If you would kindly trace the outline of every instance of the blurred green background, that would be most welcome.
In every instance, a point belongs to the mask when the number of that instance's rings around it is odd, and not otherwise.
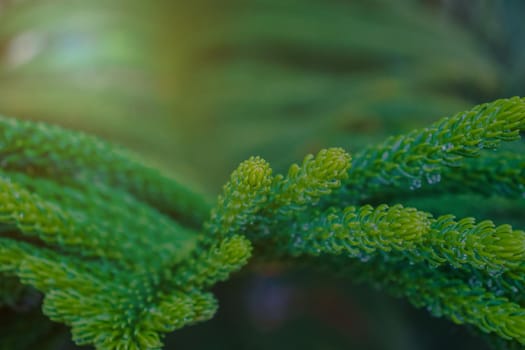
[[[330,146],[341,146],[351,152],[396,133],[419,127],[476,104],[502,97],[525,94],[525,2],[518,0],[487,1],[415,0],[226,0],[220,1],[129,0],[0,0],[0,115],[46,121],[93,133],[133,150],[148,163],[214,197],[238,163],[252,155],[261,155],[279,172],[306,154]],[[178,332],[167,339],[167,349],[443,349],[486,349],[484,344],[465,330],[368,288],[351,285],[351,276],[342,280],[314,272],[259,266],[216,288],[222,304],[216,319]],[[12,311],[0,310],[0,349],[39,348],[46,342],[52,349],[75,349],[62,335],[62,328],[52,324],[37,329],[26,322],[12,322]],[[439,214],[455,207],[461,215],[473,215],[524,226],[523,203],[497,201],[492,208],[481,207],[471,198],[420,198],[412,204]],[[33,333],[22,343],[8,343],[9,334]],[[523,150],[523,143],[510,147]]]

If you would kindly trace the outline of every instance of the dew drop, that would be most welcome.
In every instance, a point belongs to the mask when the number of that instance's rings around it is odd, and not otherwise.
[[[427,311],[432,314],[432,315],[437,317],[441,317],[443,313],[441,305],[437,304],[433,305],[431,305],[427,306]]]
[[[441,180],[441,174],[438,173],[436,174],[427,175],[427,180],[428,184],[432,185],[435,184],[439,183]]]
[[[494,295],[499,296],[503,296],[505,293],[506,292],[502,289],[498,289],[494,291]]]
[[[371,258],[371,256],[369,255],[364,254],[360,256],[359,259],[362,262],[368,262]]]
[[[411,189],[409,190],[415,190],[421,188],[422,184],[422,181],[419,179],[413,179],[411,183],[409,188]]]
[[[443,145],[442,145],[441,149],[444,151],[449,151],[454,148],[454,146],[451,142],[447,143]]]
[[[299,236],[297,236],[294,241],[293,246],[297,248],[302,247],[303,245],[303,239]]]
[[[482,287],[482,282],[476,277],[474,276],[470,278],[468,282],[471,287],[473,288],[477,288]]]
[[[492,269],[488,270],[488,272],[491,277],[497,277],[501,275],[502,274],[502,270],[500,269]]]

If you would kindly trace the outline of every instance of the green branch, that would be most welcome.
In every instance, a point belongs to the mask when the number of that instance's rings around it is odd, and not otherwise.
[[[353,163],[343,187],[330,202],[335,204],[339,201],[352,202],[363,200],[390,188],[398,188],[415,190],[426,184],[432,185],[442,181],[443,173],[448,167],[461,167],[465,158],[479,157],[483,149],[497,149],[502,141],[508,142],[519,138],[519,132],[525,128],[525,99],[514,97],[476,106],[471,110],[459,113],[449,118],[445,118],[425,129],[412,131],[408,134],[389,138],[383,144],[371,146],[355,154]]]
[[[368,148],[355,155],[351,168],[351,157],[341,148],[322,149],[316,156],[308,155],[300,165],[292,165],[286,175],[273,175],[269,164],[258,156],[246,160],[233,172],[207,222],[202,219],[209,205],[191,190],[145,166],[122,151],[89,136],[39,124],[0,119],[0,277],[0,302],[12,305],[23,290],[19,283],[44,293],[43,312],[52,320],[70,325],[75,343],[105,349],[160,349],[164,333],[213,317],[218,304],[209,289],[246,265],[254,252],[259,258],[314,262],[335,272],[343,267],[352,279],[372,281],[430,312],[525,345],[525,297],[525,233],[506,224],[497,226],[488,220],[477,222],[471,218],[456,220],[453,215],[438,216],[401,205],[347,205],[389,195],[393,201],[406,195],[406,189],[430,181],[436,193],[451,191],[462,185],[462,191],[518,197],[523,195],[523,159],[505,152],[500,159],[481,150],[497,148],[502,141],[516,140],[525,124],[525,99],[513,98],[482,105],[438,122],[430,127],[390,139],[378,146]]]

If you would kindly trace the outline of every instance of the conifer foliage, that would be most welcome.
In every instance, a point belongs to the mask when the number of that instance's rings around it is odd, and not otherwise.
[[[486,153],[498,149],[502,142],[517,141],[525,127],[525,99],[516,97],[484,104],[440,121],[424,129],[397,136],[350,155],[341,148],[327,148],[290,167],[287,175],[273,174],[269,164],[259,157],[252,157],[235,169],[213,209],[194,191],[144,165],[125,152],[96,138],[52,126],[0,118],[0,305],[14,305],[28,287],[44,294],[42,310],[50,319],[71,326],[73,340],[80,345],[93,345],[98,349],[161,349],[163,334],[213,317],[218,303],[208,289],[245,265],[251,256],[323,266],[354,280],[373,282],[394,295],[404,297],[417,307],[425,307],[434,315],[476,328],[502,347],[525,346],[525,232],[507,225],[450,215],[438,216],[399,204],[371,204],[383,192],[393,200],[422,193],[448,192],[456,189],[522,199],[525,188],[522,156],[506,152],[496,155]]]

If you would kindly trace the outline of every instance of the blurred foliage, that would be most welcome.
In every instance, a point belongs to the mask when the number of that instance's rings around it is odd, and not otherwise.
[[[522,19],[525,7],[521,0],[488,1],[408,0],[345,1],[341,0],[222,1],[116,0],[0,0],[0,113],[14,117],[48,121],[76,129],[92,132],[129,148],[166,173],[197,185],[214,195],[236,164],[252,155],[260,155],[271,162],[276,170],[281,171],[291,162],[327,146],[340,146],[353,153],[392,134],[418,127],[473,104],[502,96],[525,94],[525,26]],[[439,215],[450,212],[525,227],[522,201],[467,194],[439,194],[423,191],[417,196],[409,196],[401,202]],[[411,311],[378,294],[386,309],[375,311],[374,325],[384,319],[393,319],[389,325],[416,337],[406,324],[417,327],[418,322],[410,321]],[[276,347],[282,338],[292,343],[303,336],[307,327],[288,332],[246,326],[252,333],[269,341],[264,348]],[[221,322],[241,328],[246,309],[219,314]],[[384,349],[431,349],[430,341],[419,345],[386,341],[375,348]],[[339,345],[304,343],[311,348],[345,348],[351,341],[344,337]],[[370,199],[374,203],[390,202],[392,194],[385,193]],[[249,336],[228,348],[244,348],[253,340]],[[508,146],[509,151],[523,150],[523,141]],[[241,287],[231,288],[241,294],[260,287]],[[215,320],[206,329],[226,328]],[[282,326],[310,322],[300,318]],[[374,316],[373,305],[367,305],[367,311]],[[203,336],[201,348],[210,347]],[[380,341],[369,337],[367,345]],[[437,330],[430,338],[439,339]],[[308,276],[301,283],[308,286]],[[370,348],[361,343],[357,348]],[[432,326],[420,329],[429,332]]]
[[[290,0],[274,2],[229,0],[219,3],[207,1],[184,2],[162,1],[98,1],[25,0],[2,2],[0,37],[3,58],[0,70],[0,108],[4,114],[49,121],[99,134],[132,148],[157,165],[197,182],[213,192],[226,180],[229,170],[249,155],[260,154],[281,169],[292,160],[327,145],[340,145],[352,151],[392,133],[419,126],[472,104],[496,97],[510,89],[506,77],[512,75],[490,50],[441,9],[412,1],[350,1]],[[480,5],[471,10],[480,22],[490,12]],[[498,26],[497,18],[486,25]]]

